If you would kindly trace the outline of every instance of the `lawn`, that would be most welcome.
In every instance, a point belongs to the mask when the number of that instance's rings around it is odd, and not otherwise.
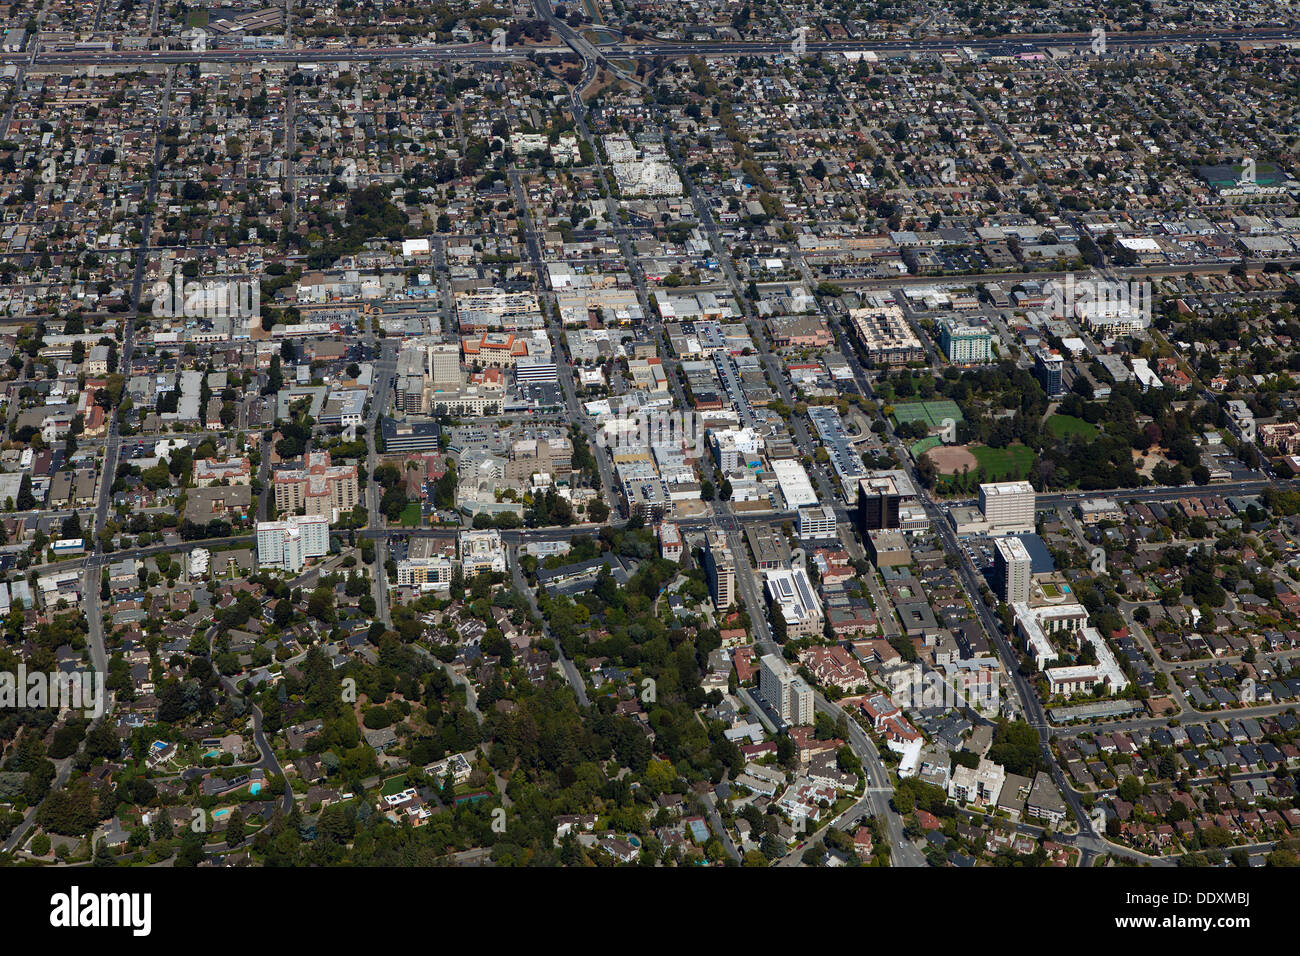
[[[420,527],[422,518],[421,515],[421,505],[417,502],[410,502],[401,513],[399,520],[403,526],[412,527]]]
[[[1089,442],[1098,435],[1098,428],[1094,425],[1076,417],[1062,414],[1054,414],[1047,421],[1047,427],[1052,436],[1059,439],[1075,436],[1078,436]]]
[[[987,481],[1017,480],[1024,478],[1028,475],[1035,458],[1034,450],[1022,445],[1012,445],[1001,449],[982,446],[969,446],[972,452],[985,472]]]

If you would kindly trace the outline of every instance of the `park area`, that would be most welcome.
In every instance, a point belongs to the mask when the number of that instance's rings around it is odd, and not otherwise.
[[[980,483],[1023,479],[1028,475],[1035,459],[1034,451],[1027,446],[1015,444],[1001,449],[978,445],[937,445],[924,452],[925,457],[933,464],[937,473],[935,488],[940,494],[974,495]]]
[[[419,527],[422,523],[421,507],[419,502],[410,502],[403,510],[399,518],[400,524],[406,527]]]
[[[1068,415],[1056,414],[1049,417],[1046,423],[1049,433],[1058,440],[1074,437],[1078,437],[1086,441],[1090,441],[1098,435],[1098,427],[1082,419]]]

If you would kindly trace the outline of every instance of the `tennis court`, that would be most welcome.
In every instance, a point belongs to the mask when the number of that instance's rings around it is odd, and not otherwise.
[[[958,405],[950,399],[903,403],[894,405],[893,417],[896,425],[911,421],[918,421],[928,427],[937,428],[942,426],[945,420],[962,421],[963,417]]]

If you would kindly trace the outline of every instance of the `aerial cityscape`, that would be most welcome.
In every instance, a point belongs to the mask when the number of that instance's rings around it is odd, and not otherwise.
[[[765,0],[0,0],[0,865],[37,869],[328,866],[530,867],[1271,868],[1300,865],[1300,18],[1278,0],[1207,4]]]

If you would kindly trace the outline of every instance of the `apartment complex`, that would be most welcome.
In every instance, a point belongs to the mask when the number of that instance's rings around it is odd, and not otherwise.
[[[259,566],[275,568],[291,573],[296,573],[302,569],[306,560],[327,555],[329,548],[329,518],[323,515],[294,515],[280,521],[257,523],[257,549]]]
[[[1064,360],[1060,353],[1054,350],[1040,348],[1035,354],[1035,361],[1033,373],[1043,387],[1046,394],[1050,397],[1062,394],[1064,390],[1063,380],[1064,368]]]
[[[999,598],[1010,605],[1017,602],[1025,603],[1029,602],[1032,579],[1032,561],[1026,546],[1018,537],[1003,537],[994,540],[994,555],[995,577],[999,585]]]
[[[876,365],[899,365],[924,360],[924,350],[921,342],[911,328],[899,307],[891,305],[881,307],[852,309],[849,314],[850,323],[861,346],[869,360]]]
[[[413,538],[410,543],[406,559],[397,563],[396,583],[400,586],[415,587],[421,590],[446,589],[450,583],[455,564],[453,551],[455,547],[448,541],[430,538]]]
[[[485,571],[499,573],[507,571],[505,551],[500,532],[494,529],[460,531],[458,540],[461,564],[464,573],[468,578]]]
[[[774,654],[763,655],[760,661],[759,684],[759,696],[780,720],[791,726],[807,725],[813,723],[813,695],[811,689],[804,679],[796,674],[784,659]]]
[[[515,331],[542,327],[544,323],[537,294],[527,292],[505,292],[499,289],[484,289],[460,293],[456,296],[455,309],[459,328],[462,333],[479,333],[497,331]]]
[[[718,610],[725,610],[735,604],[735,563],[725,533],[716,529],[711,529],[706,535],[706,547],[704,551],[704,562],[709,582],[709,586]]]
[[[958,365],[968,365],[988,363],[993,360],[992,336],[988,328],[981,326],[973,326],[956,319],[947,319],[940,322],[940,343],[942,351],[949,362]]]
[[[249,459],[240,457],[222,461],[210,459],[194,459],[192,473],[194,488],[204,488],[224,482],[229,485],[247,485],[251,483],[251,469]]]
[[[356,465],[332,465],[329,453],[323,451],[307,453],[302,468],[277,470],[273,478],[276,508],[280,513],[328,516],[331,521],[337,521],[340,513],[351,510],[359,503],[359,485]]]

